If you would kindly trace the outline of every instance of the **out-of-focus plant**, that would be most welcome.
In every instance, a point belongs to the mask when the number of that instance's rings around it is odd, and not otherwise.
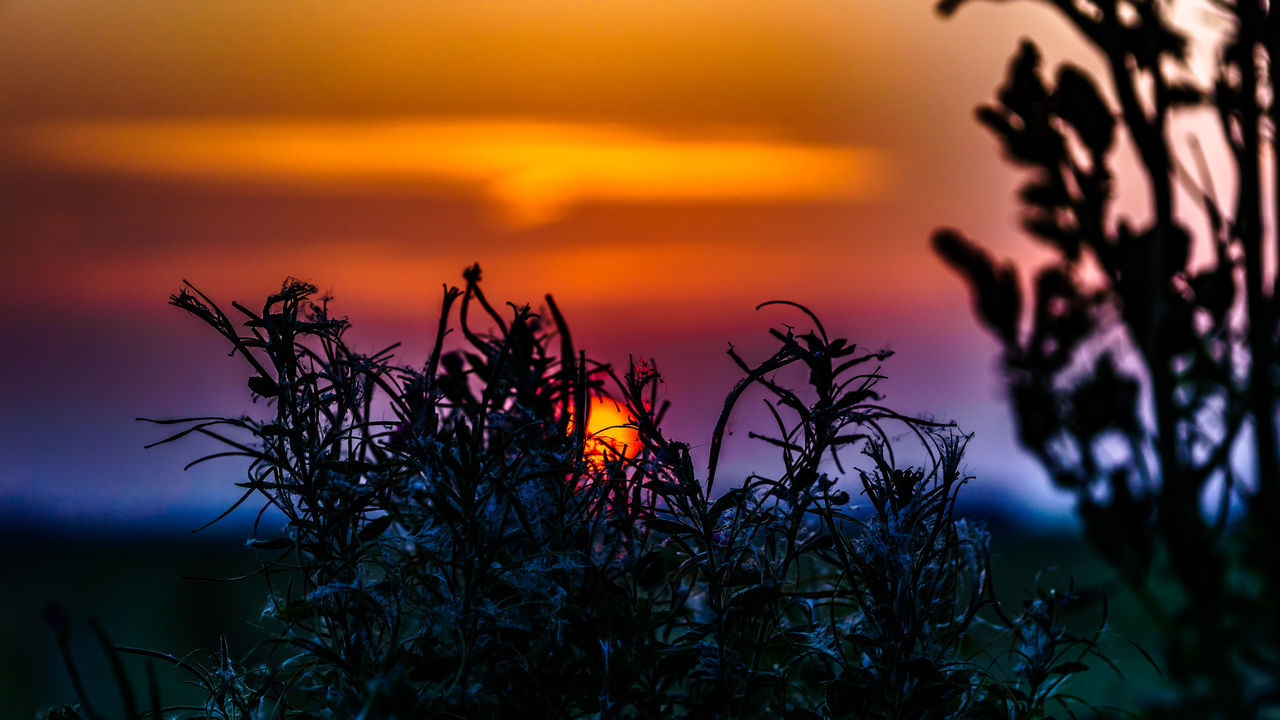
[[[954,515],[965,439],[954,427],[898,415],[883,405],[875,389],[884,352],[866,352],[828,333],[807,308],[781,302],[813,325],[809,332],[774,330],[778,350],[756,365],[729,350],[742,373],[711,434],[709,468],[697,473],[687,444],[665,436],[659,374],[652,363],[635,363],[620,374],[580,353],[552,297],[545,298],[550,321],[521,305],[500,312],[485,299],[477,266],[466,271],[466,289],[446,288],[431,354],[423,366],[396,366],[390,349],[359,355],[344,340],[349,323],[332,315],[309,284],[289,280],[258,312],[234,303],[238,322],[191,286],[173,297],[173,303],[215,329],[249,366],[252,396],[268,401],[269,416],[158,421],[182,428],[162,443],[200,433],[226,448],[196,461],[239,456],[250,463],[239,505],[255,497],[286,521],[283,532],[254,531],[268,597],[262,621],[272,634],[262,647],[237,660],[224,648],[205,663],[127,647],[123,649],[178,665],[207,693],[205,706],[165,711],[204,718],[765,718],[1040,718],[1073,704],[1060,686],[1098,652],[1098,633],[1072,635],[1059,620],[1073,594],[1043,594],[1011,619],[992,606],[986,530]],[[763,391],[775,428],[756,437],[781,455],[780,473],[722,480],[718,472],[729,417],[747,392]],[[591,442],[586,415],[592,400],[608,392],[627,410],[639,448]],[[898,463],[893,433],[904,432],[917,444],[922,468]],[[861,480],[869,507],[856,511],[839,479]],[[782,382],[796,371],[808,379],[799,390]]]
[[[1046,80],[1037,46],[1024,40],[993,105],[979,108],[978,119],[997,135],[1009,159],[1032,173],[1021,193],[1026,231],[1055,251],[1055,259],[1037,272],[1026,300],[1014,265],[998,263],[954,230],[939,231],[933,239],[938,253],[964,276],[974,293],[977,316],[1003,344],[1003,362],[1021,441],[1042,462],[1057,486],[1074,493],[1086,536],[1141,600],[1167,640],[1167,668],[1182,694],[1165,712],[1189,717],[1272,718],[1280,711],[1280,565],[1267,549],[1280,541],[1280,447],[1277,443],[1277,303],[1274,270],[1280,190],[1275,134],[1280,112],[1280,10],[1265,0],[1209,0],[1193,10],[1225,31],[1220,39],[1206,27],[1190,33],[1174,24],[1172,0],[1046,0],[1079,33],[1102,64],[1105,93],[1087,72],[1067,62]],[[1218,179],[1234,196],[1219,197],[1198,141],[1172,138],[1173,123],[1195,111],[1214,119],[1232,176]],[[1116,156],[1122,137],[1138,165],[1133,179],[1145,192],[1147,217],[1135,222],[1113,209]],[[1186,63],[1195,43],[1217,60],[1212,80],[1198,81]],[[1249,452],[1254,464],[1242,477],[1233,462]],[[943,0],[937,7],[947,15],[965,0]]]

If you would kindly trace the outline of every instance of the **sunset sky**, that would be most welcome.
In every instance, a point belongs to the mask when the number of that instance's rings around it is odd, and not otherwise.
[[[178,4],[169,0],[0,0],[0,228],[4,273],[0,294],[5,410],[0,425],[0,507],[25,518],[134,523],[204,519],[233,497],[240,469],[232,464],[182,473],[198,445],[143,451],[161,433],[132,419],[243,412],[245,372],[212,335],[165,302],[186,278],[216,299],[256,304],[290,274],[331,290],[362,348],[404,339],[403,361],[419,361],[438,308],[441,283],[460,283],[462,268],[479,261],[490,297],[534,303],[551,291],[589,352],[620,364],[631,354],[656,358],[673,405],[671,433],[705,450],[709,428],[737,374],[724,352],[729,342],[757,359],[768,350],[767,328],[801,320],[794,312],[752,310],[760,301],[783,298],[811,305],[831,330],[870,349],[893,348],[884,389],[894,408],[955,420],[975,434],[969,460],[977,494],[1002,498],[1031,517],[1062,518],[1067,503],[1014,444],[998,384],[995,348],[973,321],[965,288],[928,251],[928,236],[938,225],[956,226],[1004,254],[1033,262],[1040,252],[1017,234],[1016,172],[1001,162],[997,145],[972,119],[973,106],[991,99],[1020,36],[1036,37],[1051,60],[1082,55],[1079,44],[1047,11],[1031,4],[975,4],[944,22],[926,0],[548,0],[301,2],[246,0]],[[733,445],[729,466],[747,472],[763,462],[750,446]]]

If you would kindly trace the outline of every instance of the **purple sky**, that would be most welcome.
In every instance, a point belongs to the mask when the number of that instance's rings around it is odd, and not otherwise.
[[[1018,177],[972,118],[972,107],[991,98],[1020,35],[1035,34],[1053,60],[1080,46],[1039,7],[976,5],[945,23],[915,0],[656,3],[503,0],[483,7],[379,0],[325,15],[299,16],[285,3],[231,2],[203,8],[146,0],[125,12],[88,0],[15,0],[0,7],[0,235],[6,272],[0,288],[0,370],[9,381],[0,428],[0,509],[31,519],[191,524],[232,500],[242,468],[232,463],[180,471],[201,449],[196,443],[143,451],[162,431],[132,418],[243,412],[245,371],[207,330],[165,302],[185,277],[221,301],[257,303],[290,274],[332,291],[364,348],[403,339],[402,361],[418,363],[438,308],[439,287],[475,260],[484,265],[489,296],[525,303],[555,293],[580,343],[597,356],[622,365],[630,353],[655,358],[668,380],[672,434],[701,447],[737,373],[724,353],[728,341],[757,359],[769,350],[767,328],[799,319],[780,310],[752,311],[759,301],[786,297],[813,306],[831,331],[870,349],[890,347],[888,403],[901,411],[952,419],[976,434],[969,448],[974,493],[1046,522],[1063,522],[1069,503],[1015,445],[998,384],[995,345],[975,326],[964,287],[928,253],[928,236],[939,225],[953,225],[1024,261],[1044,257],[1016,232]],[[764,465],[757,449],[731,444],[726,469],[744,473]]]

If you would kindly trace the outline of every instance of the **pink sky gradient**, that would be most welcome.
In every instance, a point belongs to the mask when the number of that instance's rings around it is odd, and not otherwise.
[[[244,410],[243,373],[211,335],[164,302],[185,277],[219,300],[255,303],[292,274],[332,291],[363,345],[406,340],[403,361],[417,362],[438,308],[440,283],[458,283],[463,266],[479,261],[491,297],[533,303],[551,291],[568,316],[577,340],[602,359],[624,364],[628,353],[655,358],[667,377],[673,433],[699,447],[737,374],[724,353],[728,341],[757,358],[768,346],[767,328],[800,319],[782,311],[754,312],[757,302],[785,297],[814,307],[831,330],[869,348],[890,347],[888,402],[899,410],[953,419],[975,432],[969,463],[983,494],[1003,497],[1032,517],[1062,520],[1064,504],[1033,463],[1016,449],[998,386],[995,347],[973,322],[964,288],[928,251],[928,236],[939,225],[957,226],[1003,253],[1033,260],[1039,251],[1017,235],[1014,193],[1019,179],[972,117],[972,108],[990,98],[1021,35],[1036,36],[1053,60],[1081,47],[1048,13],[1034,6],[976,4],[948,22],[916,0],[614,2],[504,0],[468,5],[382,0],[303,14],[291,2],[228,2],[199,6],[148,0],[123,8],[89,0],[9,0],[0,14],[0,234],[7,272],[0,288],[5,375],[14,382],[4,406],[0,505],[34,516],[145,522],[149,517],[206,515],[233,496],[234,466],[180,473],[197,447],[142,451],[159,433],[132,418]],[[764,462],[750,446],[736,445],[732,467],[745,472]]]

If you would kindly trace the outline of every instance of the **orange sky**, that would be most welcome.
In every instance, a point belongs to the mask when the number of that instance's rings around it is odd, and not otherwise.
[[[956,225],[1003,251],[1035,256],[1015,231],[1017,178],[972,118],[972,107],[991,98],[1020,35],[1035,35],[1055,58],[1079,47],[1046,11],[1029,5],[976,5],[945,22],[918,0],[656,0],[487,0],[481,4],[391,0],[320,4],[266,0],[174,1],[2,0],[0,17],[0,237],[8,271],[0,291],[6,336],[26,338],[31,352],[4,360],[3,370],[27,378],[6,426],[14,463],[0,482],[0,502],[48,513],[61,500],[97,494],[117,513],[223,495],[183,482],[165,484],[181,463],[139,450],[152,437],[129,422],[134,415],[234,410],[240,380],[208,339],[163,304],[184,277],[220,298],[253,300],[290,274],[310,279],[338,296],[338,308],[378,339],[414,339],[435,311],[441,281],[457,283],[463,266],[480,261],[491,296],[529,302],[553,291],[590,350],[616,362],[633,353],[655,356],[669,377],[677,430],[701,433],[736,376],[723,354],[726,342],[761,350],[766,327],[793,317],[751,311],[759,301],[786,297],[813,305],[832,329],[870,347],[894,346],[889,398],[904,410],[952,417],[977,430],[972,461],[1026,497],[1045,498],[1045,482],[1013,448],[994,376],[993,345],[975,328],[962,285],[928,254],[927,237],[939,225]],[[48,451],[59,433],[107,435],[70,459]],[[115,480],[86,491],[83,478],[106,468]]]
[[[57,298],[125,292],[144,304],[177,276],[199,266],[202,280],[228,292],[250,293],[306,256],[297,245],[401,247],[351,258],[339,251],[302,268],[361,307],[418,300],[411,278],[452,270],[468,253],[494,267],[537,268],[505,279],[513,296],[536,296],[547,287],[608,305],[622,292],[660,303],[716,300],[740,306],[755,286],[788,293],[856,284],[859,303],[894,304],[941,292],[942,269],[920,264],[931,227],[950,222],[1005,243],[1014,181],[970,117],[971,106],[990,95],[1020,31],[1040,31],[1050,47],[1071,45],[1045,13],[978,6],[950,22],[938,20],[925,2],[813,0],[792,3],[722,0],[695,3],[502,0],[471,5],[385,0],[310,10],[289,2],[223,2],[194,6],[155,0],[130,3],[128,11],[90,0],[0,4],[0,170],[21,189],[35,177],[100,179],[109,186],[93,191],[130,194],[128,186],[163,189],[133,193],[131,216],[85,228],[93,213],[73,196],[11,200],[10,256],[24,267],[22,297],[33,298],[39,284]],[[289,210],[254,209],[277,219],[228,224],[241,238],[194,238],[210,218],[171,219],[172,205],[147,198],[258,195],[287,199],[336,198],[359,227],[360,198],[394,197],[452,201],[473,226],[453,239],[430,232],[316,228]],[[645,208],[653,218],[698,207],[726,208],[724,228],[663,228],[670,234],[640,236],[633,222],[605,228],[584,248],[568,241],[575,221],[596,208]],[[646,278],[647,292],[588,268],[632,264],[641,253],[665,272]],[[740,207],[778,211],[794,219],[744,229],[730,216]],[[224,248],[242,240],[255,248],[259,273],[247,273]],[[143,220],[157,226],[174,225],[161,243],[138,238],[156,231],[111,232]],[[113,270],[105,281],[75,270],[77,263]],[[875,270],[844,281],[852,263]]]

